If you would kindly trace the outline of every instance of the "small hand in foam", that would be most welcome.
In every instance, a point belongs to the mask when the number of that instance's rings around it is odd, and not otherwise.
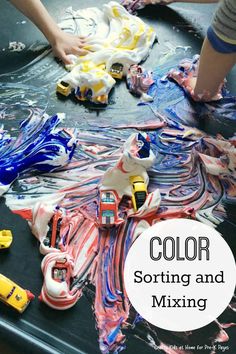
[[[85,49],[86,43],[86,39],[67,33],[64,32],[60,30],[54,37],[51,41],[52,48],[55,55],[57,57],[62,60],[65,64],[72,64],[71,60],[69,56],[71,54],[78,56],[82,56],[87,54],[89,50]]]
[[[206,90],[200,93],[196,93],[195,87],[197,82],[198,72],[199,59],[199,55],[195,55],[192,59],[185,59],[180,62],[177,69],[171,69],[168,74],[168,78],[170,78],[177,82],[185,91],[189,95],[191,96],[194,101],[202,101],[204,102],[221,100],[222,96],[222,89],[224,82],[221,83],[216,94],[213,96]]]

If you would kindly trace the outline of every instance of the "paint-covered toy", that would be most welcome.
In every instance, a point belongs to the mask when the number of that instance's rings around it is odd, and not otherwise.
[[[152,101],[154,98],[147,94],[148,91],[150,87],[154,82],[152,75],[152,72],[143,69],[140,65],[134,64],[130,66],[127,76],[127,86],[130,92],[135,95],[141,98],[142,101]]]
[[[123,68],[124,68],[122,64],[116,63],[114,63],[111,67],[109,73],[112,77],[118,79],[122,79],[123,73]]]
[[[34,295],[29,291],[22,288],[8,278],[1,274],[0,275],[0,301],[12,307],[19,312],[22,313],[26,308],[30,302],[30,301],[34,299]]]
[[[70,279],[70,266],[68,262],[67,263],[67,259],[62,257],[63,258],[58,259],[52,269],[52,277],[55,281],[60,282],[67,281],[67,283]]]
[[[72,89],[68,83],[63,81],[63,80],[57,83],[56,92],[62,95],[67,97],[71,93]]]
[[[132,183],[132,202],[134,211],[137,211],[145,202],[147,195],[147,186],[144,181],[144,179],[140,176],[132,176],[129,178],[131,185]]]
[[[104,65],[94,63],[88,60],[81,63],[76,66],[73,70],[73,77],[69,72],[63,79],[57,83],[57,91],[64,95],[64,96],[68,96],[73,89],[75,93],[76,98],[81,101],[90,101],[96,104],[108,104],[108,95],[110,91],[115,84],[115,81],[110,74],[104,71],[105,67]]]
[[[99,213],[99,220],[100,226],[103,226],[110,227],[116,224],[119,218],[118,215],[118,200],[116,195],[114,191],[100,191]]]
[[[1,230],[0,233],[0,249],[4,249],[9,248],[12,242],[13,238],[12,236],[12,232],[9,230]]]
[[[49,222],[49,228],[46,237],[45,237],[43,242],[45,246],[51,247],[59,249],[60,235],[60,227],[62,219],[62,211],[58,208],[56,208],[52,217],[50,221]]]

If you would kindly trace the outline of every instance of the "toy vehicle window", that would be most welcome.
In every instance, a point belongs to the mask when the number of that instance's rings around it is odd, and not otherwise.
[[[113,70],[114,69],[118,69],[119,70],[123,68],[123,65],[118,63],[116,63],[112,65]]]
[[[107,210],[102,212],[102,217],[114,217],[114,212],[110,210]]]
[[[66,277],[67,270],[64,268],[61,269],[55,268],[53,270],[53,277],[55,280],[59,280],[63,281],[67,278]]]
[[[9,299],[12,295],[14,291],[16,288],[17,287],[13,286],[10,292],[7,296],[6,299]]]
[[[102,194],[102,195],[101,199],[103,203],[114,203],[115,201],[115,200],[114,196],[110,193],[106,193]]]
[[[69,85],[67,82],[61,81],[61,85],[65,86],[63,87],[68,87]]]

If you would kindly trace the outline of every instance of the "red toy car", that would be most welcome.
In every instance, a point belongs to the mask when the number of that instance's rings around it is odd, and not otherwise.
[[[60,209],[60,208],[57,207],[49,223],[49,229],[47,233],[47,235],[43,242],[45,246],[51,247],[59,249],[60,237],[60,228],[62,220],[62,213]]]
[[[119,223],[120,220],[118,216],[118,199],[116,193],[113,191],[100,191],[99,216],[98,214],[98,216],[100,225],[106,227],[110,227],[118,223]]]

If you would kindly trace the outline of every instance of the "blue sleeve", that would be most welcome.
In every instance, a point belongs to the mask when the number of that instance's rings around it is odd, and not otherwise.
[[[224,41],[220,38],[217,35],[214,31],[212,27],[210,26],[208,29],[207,33],[207,37],[213,48],[218,52],[227,54],[232,53],[236,53],[236,46],[235,44],[231,44]]]

